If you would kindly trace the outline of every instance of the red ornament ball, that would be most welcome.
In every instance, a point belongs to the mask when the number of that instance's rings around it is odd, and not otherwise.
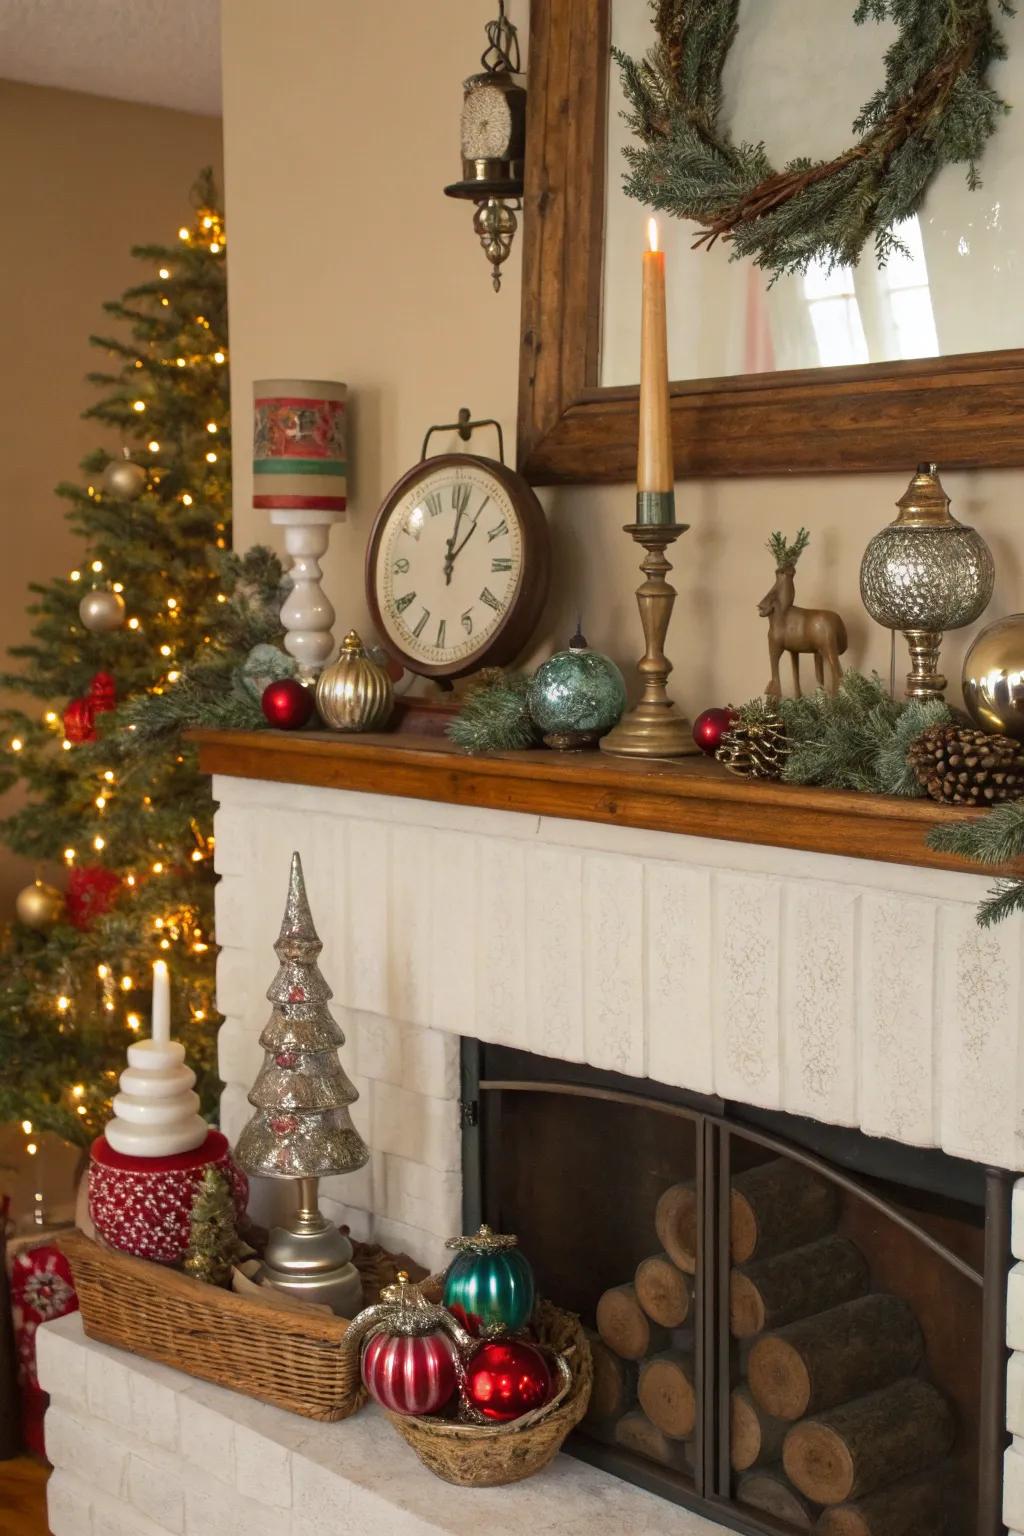
[[[117,705],[117,692],[115,679],[108,672],[100,671],[94,675],[90,683],[88,696],[96,713],[102,713],[112,711]]]
[[[268,722],[275,728],[287,730],[301,729],[311,717],[314,707],[314,693],[292,677],[273,681],[267,685],[261,697],[261,707]]]
[[[96,918],[107,912],[113,903],[121,883],[120,878],[116,872],[105,867],[96,865],[71,868],[67,880],[65,894],[65,912],[69,923],[83,931],[89,930]]]
[[[721,743],[724,734],[738,718],[737,711],[729,707],[707,709],[698,716],[693,725],[693,738],[696,744],[706,755],[713,756]]]
[[[409,1415],[436,1413],[442,1410],[455,1394],[457,1383],[456,1347],[447,1334],[438,1329],[424,1335],[410,1336],[380,1332],[373,1335],[365,1346],[361,1364],[362,1379],[369,1393],[380,1405],[394,1413]]]
[[[65,738],[74,744],[80,744],[95,739],[95,705],[92,699],[87,697],[79,697],[71,700],[64,711],[63,724]]]
[[[553,1378],[551,1368],[539,1349],[523,1340],[508,1339],[488,1341],[473,1355],[466,1368],[465,1392],[470,1402],[485,1418],[498,1422],[507,1422],[543,1406],[553,1394]]]

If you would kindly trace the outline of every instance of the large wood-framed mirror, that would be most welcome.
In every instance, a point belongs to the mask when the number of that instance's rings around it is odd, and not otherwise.
[[[912,241],[911,265],[880,274],[868,249],[856,271],[786,279],[769,293],[766,274],[728,263],[728,252],[691,253],[691,226],[673,223],[669,234],[676,299],[670,306],[673,441],[678,474],[711,476],[833,471],[900,470],[922,458],[965,469],[1024,465],[1024,18],[1002,20],[1010,50],[996,85],[1016,108],[991,142],[983,165],[983,191],[968,192],[961,167],[946,168],[936,180]],[[636,54],[652,40],[647,0],[532,0],[519,415],[519,466],[536,483],[626,481],[635,470],[638,358],[639,278],[644,210],[622,195],[619,85],[609,52],[613,38]],[[869,94],[888,39],[883,29],[853,33],[852,5],[822,7],[823,18],[807,19],[805,0],[772,0],[773,26],[801,27],[801,49],[822,55],[817,124],[778,113],[776,100],[747,88],[742,73],[769,35],[757,33],[764,0],[742,0],[733,80],[739,129],[749,137],[766,114],[788,155],[793,134],[849,136],[850,110]],[[697,311],[722,322],[698,331],[686,317]],[[836,31],[830,62],[826,36],[807,39],[806,27]]]

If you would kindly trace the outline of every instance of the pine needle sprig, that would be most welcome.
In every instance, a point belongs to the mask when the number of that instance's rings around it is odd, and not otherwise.
[[[521,750],[539,745],[540,735],[529,714],[527,700],[530,678],[523,674],[506,674],[498,669],[485,669],[468,689],[458,716],[449,723],[446,732],[449,739],[463,751],[470,754]]]

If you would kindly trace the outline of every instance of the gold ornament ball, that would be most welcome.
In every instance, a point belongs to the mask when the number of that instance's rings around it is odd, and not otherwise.
[[[79,613],[81,621],[86,629],[92,633],[102,633],[116,630],[124,624],[126,612],[125,604],[121,595],[105,588],[96,588],[86,593],[80,602]]]
[[[16,899],[15,908],[18,919],[27,927],[34,930],[46,930],[59,920],[64,910],[64,901],[61,891],[38,879],[20,891]]]
[[[132,501],[140,495],[146,484],[146,472],[144,467],[129,459],[113,459],[108,464],[101,475],[101,484],[103,492],[120,501]]]
[[[1004,617],[986,626],[973,641],[964,660],[962,674],[962,689],[966,708],[976,724],[987,732],[998,733],[1024,740],[1024,612]]]
[[[385,668],[368,657],[357,633],[351,630],[344,640],[338,659],[320,674],[316,687],[316,708],[323,722],[331,729],[348,732],[372,731],[384,728],[391,715],[394,701],[391,681]]]

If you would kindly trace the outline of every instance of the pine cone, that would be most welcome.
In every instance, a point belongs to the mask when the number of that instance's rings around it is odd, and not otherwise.
[[[1024,796],[1024,744],[1006,736],[988,734],[971,726],[954,723],[931,727],[914,740],[909,750],[908,760],[919,783],[934,800],[947,804],[990,805]]]
[[[740,721],[724,733],[715,758],[736,775],[771,780],[779,780],[789,751],[781,715],[770,713],[755,722]]]

